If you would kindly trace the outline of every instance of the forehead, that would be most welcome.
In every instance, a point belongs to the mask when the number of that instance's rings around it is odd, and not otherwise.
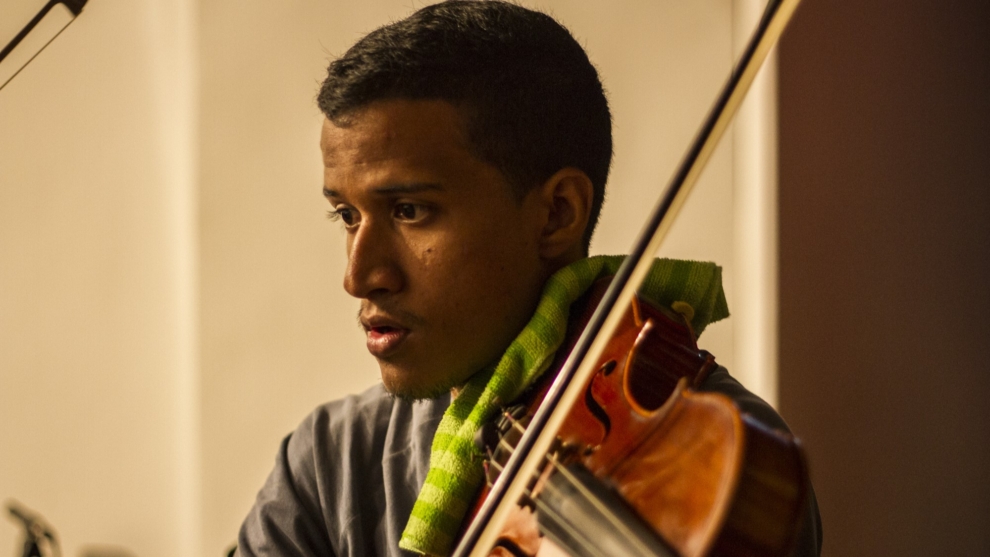
[[[372,164],[383,161],[407,161],[449,163],[466,158],[474,158],[467,141],[462,117],[456,107],[444,101],[392,99],[372,103],[348,115],[343,125],[337,125],[325,118],[321,135],[321,147],[325,167],[331,169],[346,166]]]

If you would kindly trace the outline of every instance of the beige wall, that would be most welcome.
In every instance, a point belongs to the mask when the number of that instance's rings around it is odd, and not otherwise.
[[[271,465],[278,442],[314,405],[375,383],[378,372],[353,321],[358,304],[342,292],[343,238],[337,226],[325,220],[317,137],[322,118],[312,102],[327,61],[366,31],[410,12],[407,2],[123,0],[97,0],[0,98],[0,448],[0,497],[14,496],[43,512],[60,531],[68,556],[86,542],[116,542],[143,556],[218,555],[230,541]],[[728,0],[694,2],[526,2],[550,10],[576,34],[602,72],[614,110],[616,156],[608,200],[593,250],[598,253],[624,252],[694,132],[729,69],[733,50],[733,4]],[[663,255],[715,260],[725,266],[730,308],[735,300],[734,263],[744,248],[735,243],[733,137],[727,136],[670,237]],[[711,327],[701,343],[733,366],[734,320]],[[0,524],[0,552],[14,545],[16,529]],[[754,369],[740,374],[761,381]]]
[[[190,436],[196,432],[192,382],[192,238],[191,173],[190,115],[189,25],[181,2],[92,1],[84,16],[0,94],[0,405],[0,498],[14,497],[44,513],[60,532],[68,556],[88,542],[114,542],[149,556],[172,556],[194,552],[194,472]],[[14,552],[17,531],[13,523],[0,521],[0,552]]]

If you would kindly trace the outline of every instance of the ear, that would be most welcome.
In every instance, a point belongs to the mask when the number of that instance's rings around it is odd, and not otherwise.
[[[545,260],[565,259],[567,263],[585,256],[583,237],[589,221],[593,196],[593,186],[587,175],[582,171],[573,167],[565,167],[554,174],[539,188],[546,216],[540,238],[540,257]]]

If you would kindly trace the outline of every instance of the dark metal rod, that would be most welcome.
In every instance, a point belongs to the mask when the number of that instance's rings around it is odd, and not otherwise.
[[[61,3],[67,7],[74,15],[74,16],[78,16],[81,12],[88,0],[61,0]]]
[[[76,20],[73,18],[67,23],[50,39],[26,62],[0,86],[0,90],[2,90],[25,68],[43,51],[63,32]]]
[[[0,63],[18,44],[47,14],[56,4],[62,3],[74,16],[26,62],[2,84],[0,84],[0,91],[4,88],[28,65],[58,37],[75,19],[81,12],[88,0],[51,0],[7,46],[0,53]]]
[[[0,53],[0,63],[7,56],[48,13],[54,6],[61,2],[58,0],[50,0],[41,10],[4,48]]]

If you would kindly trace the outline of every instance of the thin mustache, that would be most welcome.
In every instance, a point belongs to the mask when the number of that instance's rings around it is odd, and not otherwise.
[[[411,312],[392,306],[392,304],[384,303],[386,304],[374,304],[374,313],[383,315],[399,322],[405,327],[414,327],[422,324],[426,321],[419,316]],[[367,310],[372,306],[363,302],[356,315],[358,327],[364,330],[364,324],[362,321],[362,317]]]

